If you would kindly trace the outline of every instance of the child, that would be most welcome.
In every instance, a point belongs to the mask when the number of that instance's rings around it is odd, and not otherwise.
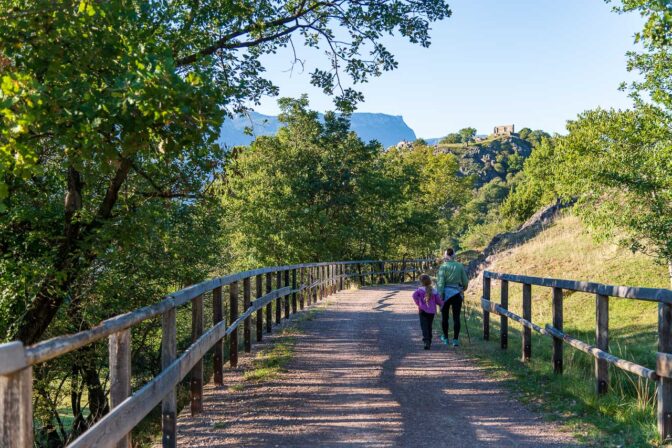
[[[432,288],[432,281],[428,274],[421,274],[420,281],[423,286],[419,287],[413,294],[413,300],[418,307],[419,313],[420,323],[423,335],[424,349],[429,350],[431,345],[432,335],[432,327],[437,305],[442,307],[443,303],[436,289]]]

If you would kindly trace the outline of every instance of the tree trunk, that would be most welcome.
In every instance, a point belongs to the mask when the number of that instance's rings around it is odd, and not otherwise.
[[[68,190],[65,197],[64,230],[64,237],[60,246],[52,269],[42,282],[35,297],[29,305],[17,326],[12,339],[19,339],[27,345],[35,344],[42,336],[53,319],[79,274],[95,260],[95,255],[89,254],[85,257],[79,253],[79,245],[85,237],[111,217],[113,208],[117,201],[119,191],[126,179],[132,165],[130,159],[122,159],[114,176],[111,180],[104,198],[94,219],[84,227],[78,220],[77,213],[82,207],[82,191],[83,183],[79,172],[71,166],[68,171]]]
[[[670,287],[672,290],[672,260],[668,260],[668,271],[669,277]]]

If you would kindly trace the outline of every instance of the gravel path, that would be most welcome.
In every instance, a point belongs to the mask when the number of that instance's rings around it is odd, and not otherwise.
[[[342,291],[328,300],[329,304],[312,319],[300,322],[301,333],[296,339],[295,353],[285,372],[275,379],[259,384],[242,381],[242,374],[249,366],[250,356],[243,356],[239,368],[226,372],[225,385],[243,384],[242,388],[208,386],[204,393],[204,414],[193,419],[184,411],[178,419],[178,445],[193,447],[332,447],[450,446],[455,447],[572,447],[580,445],[556,424],[547,422],[511,397],[497,381],[488,377],[468,355],[468,348],[451,348],[435,341],[431,351],[423,351],[416,309],[410,298],[411,286],[390,286]],[[265,337],[266,344],[274,338]]]

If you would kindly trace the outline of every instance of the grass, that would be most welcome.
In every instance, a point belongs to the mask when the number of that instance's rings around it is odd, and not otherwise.
[[[520,361],[521,334],[517,323],[509,321],[509,350],[501,350],[499,338],[499,316],[491,315],[490,342],[482,341],[482,315],[480,311],[481,284],[466,293],[472,342],[468,349],[479,358],[484,366],[520,394],[521,398],[546,411],[550,418],[560,420],[570,426],[588,446],[613,447],[658,446],[655,416],[655,386],[610,366],[610,392],[601,398],[594,393],[593,358],[566,345],[564,351],[564,374],[560,376],[553,374],[551,362],[552,343],[550,338],[533,332],[531,361],[525,364]],[[487,270],[537,276],[593,281],[612,284],[668,288],[666,269],[645,256],[629,253],[611,244],[595,242],[575,217],[566,216],[527,243],[498,255]],[[655,356],[657,345],[657,304],[613,298],[610,302],[610,353],[651,368],[655,367]],[[592,295],[581,293],[566,293],[564,297],[564,331],[588,343],[594,343],[595,321],[595,300]],[[551,288],[533,287],[532,321],[541,326],[551,322]],[[518,315],[522,315],[521,286],[509,283],[509,309]],[[499,303],[499,283],[492,281],[492,300]]]

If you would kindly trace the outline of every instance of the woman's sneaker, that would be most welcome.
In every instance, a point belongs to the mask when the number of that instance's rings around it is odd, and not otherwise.
[[[425,343],[424,346],[424,350],[430,350],[430,345],[429,343]]]
[[[457,339],[453,339],[452,344],[452,346],[457,347],[459,346],[459,340]],[[447,344],[447,341],[446,342]]]
[[[440,339],[444,344],[448,345],[449,343],[448,339],[443,335],[442,336],[441,334]]]

